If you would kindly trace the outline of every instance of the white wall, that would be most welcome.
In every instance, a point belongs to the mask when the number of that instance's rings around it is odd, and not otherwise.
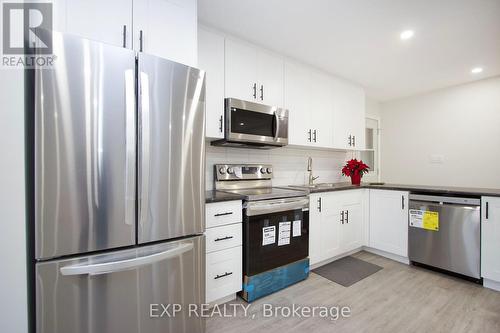
[[[2,267],[0,281],[0,332],[27,332],[27,296],[26,263],[25,187],[24,178],[24,121],[23,98],[23,78],[22,71],[14,69],[0,69],[0,145],[1,149],[0,176],[0,210],[1,214],[0,251],[0,260]]]
[[[382,104],[381,165],[382,181],[397,183],[494,188],[500,188],[500,77],[489,79],[436,91],[431,93]]]
[[[351,157],[350,153],[323,150],[301,149],[287,147],[268,150],[246,149],[217,147],[211,146],[207,142],[206,155],[206,186],[207,190],[213,189],[214,183],[214,164],[233,163],[265,163],[273,165],[273,186],[301,185],[308,183],[307,159],[310,155],[313,159],[313,172],[314,176],[320,176],[315,182],[338,182],[351,181],[341,175],[341,169],[347,157]]]

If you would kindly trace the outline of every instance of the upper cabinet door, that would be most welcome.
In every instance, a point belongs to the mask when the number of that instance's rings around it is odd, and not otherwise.
[[[272,54],[268,52],[259,50],[257,54],[257,73],[258,81],[257,102],[268,105],[281,107],[283,104],[283,91],[284,69],[284,61],[282,57]]]
[[[308,112],[306,113],[308,117],[311,117],[312,145],[325,148],[333,148],[333,109],[331,91],[331,80],[328,76],[316,71],[311,71],[310,76],[310,82],[311,88],[309,106]]]
[[[257,50],[252,46],[241,42],[237,42],[230,39],[226,39],[225,46],[225,96],[229,98],[235,98],[248,101],[257,101],[258,91],[257,68]]]
[[[132,0],[109,0],[105,1],[93,0],[53,0],[54,18],[54,28],[55,30],[72,34],[85,38],[102,42],[117,46],[132,48]]]
[[[224,123],[223,119],[224,115],[224,37],[201,28],[198,31],[198,56],[199,68],[206,71],[206,136],[210,138],[223,138],[224,134]]]
[[[135,50],[158,56],[190,66],[197,67],[197,5],[196,0],[133,0],[134,27],[134,48]],[[123,6],[123,4],[119,4],[115,9]]]
[[[304,66],[293,62],[288,61],[285,63],[284,78],[284,107],[289,110],[289,144],[305,146],[311,145],[312,136],[310,122],[312,117],[309,115],[310,85],[310,78],[308,69]]]
[[[335,78],[332,82],[332,90],[334,114],[334,144],[335,148],[350,149],[364,149],[365,145],[365,97],[364,90],[360,87]]]

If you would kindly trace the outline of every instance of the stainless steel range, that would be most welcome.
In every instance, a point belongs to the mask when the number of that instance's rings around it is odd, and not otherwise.
[[[243,267],[244,283],[243,298],[250,301],[278,290],[307,277],[308,273],[308,258],[309,203],[308,194],[305,190],[289,189],[272,187],[273,170],[271,165],[257,164],[242,165],[238,164],[220,164],[215,166],[215,190],[238,194],[244,196],[243,229]],[[291,271],[289,265],[300,265],[300,273],[288,277],[285,273]],[[259,281],[270,281],[275,277],[283,283],[262,285]],[[251,295],[245,288],[249,285],[248,281],[252,281],[253,277],[256,282],[251,283]]]

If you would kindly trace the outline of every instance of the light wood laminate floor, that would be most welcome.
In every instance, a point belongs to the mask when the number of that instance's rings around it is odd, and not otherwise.
[[[380,271],[347,288],[330,281],[314,273],[306,280],[281,291],[254,302],[248,310],[249,315],[245,318],[240,308],[237,318],[227,318],[215,317],[207,319],[207,333],[277,332],[281,333],[304,332],[450,332],[458,333],[463,332],[500,333],[500,292],[489,290],[479,285],[453,277],[414,266],[409,266],[366,252],[359,252],[353,256],[384,267]],[[288,305],[292,304],[314,306],[349,306],[352,312],[351,316],[333,321],[327,318],[263,318],[262,307],[265,302],[275,305]],[[229,304],[247,304],[239,298]]]

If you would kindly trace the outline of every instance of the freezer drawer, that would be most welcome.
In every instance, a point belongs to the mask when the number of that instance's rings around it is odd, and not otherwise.
[[[446,198],[440,197],[410,195],[410,216],[413,210],[422,211],[437,212],[439,217],[438,230],[430,230],[414,226],[411,217],[409,221],[409,259],[414,262],[420,263],[478,279],[480,278],[480,213],[479,200],[467,199],[461,203],[459,198],[449,198],[451,202],[446,202]],[[422,200],[424,198],[435,201]]]
[[[135,53],[130,50],[57,33],[53,33],[54,54],[58,57],[52,68],[35,70],[35,214],[36,259],[43,259],[126,246],[135,244],[135,99]]]
[[[138,195],[139,203],[138,242],[143,243],[179,237],[194,234],[204,233],[205,204],[205,75],[203,71],[139,52],[138,59],[138,83],[139,87],[138,110],[139,135],[138,140]]]
[[[204,332],[204,322],[201,318],[194,316],[189,317],[189,304],[204,304],[205,292],[205,252],[204,235],[178,241],[80,258],[40,263],[36,264],[36,332],[41,333],[96,333],[100,332],[113,333],[175,333],[179,332],[192,333]],[[172,318],[165,317],[155,318],[150,317],[150,304],[181,304],[183,309]],[[162,307],[158,305],[153,314],[160,315]]]

